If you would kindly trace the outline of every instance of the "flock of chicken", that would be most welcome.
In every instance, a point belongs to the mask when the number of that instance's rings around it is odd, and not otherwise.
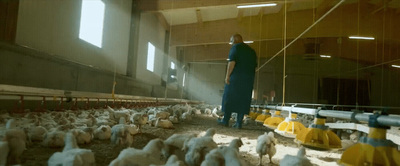
[[[40,142],[42,146],[52,148],[64,147],[62,151],[54,153],[47,161],[49,166],[71,165],[76,166],[81,166],[95,165],[95,158],[92,150],[79,148],[78,144],[89,144],[93,139],[110,140],[112,144],[126,148],[108,165],[115,166],[136,165],[140,166],[157,165],[179,166],[183,165],[196,166],[216,166],[225,165],[234,166],[247,165],[239,154],[239,148],[242,144],[241,138],[233,139],[228,146],[218,146],[213,137],[217,131],[213,128],[208,129],[204,135],[200,136],[193,134],[174,134],[165,140],[157,138],[152,140],[142,149],[131,148],[134,135],[142,132],[142,126],[148,124],[155,127],[164,128],[173,128],[175,123],[191,120],[195,114],[207,114],[213,116],[220,116],[220,111],[217,107],[212,110],[204,105],[191,106],[187,104],[183,105],[152,107],[132,110],[123,108],[116,110],[111,108],[82,111],[75,111],[34,113],[28,113],[23,116],[11,116],[6,113],[0,115],[0,122],[7,125],[0,125],[0,165],[8,165],[21,164],[21,155],[28,145],[34,142]],[[275,146],[277,142],[272,131],[258,136],[256,150],[259,155],[259,165],[262,165],[262,157],[267,154],[270,160],[276,152]],[[305,150],[300,148],[298,156],[287,156],[279,163],[283,165],[310,165],[309,161],[305,156]]]

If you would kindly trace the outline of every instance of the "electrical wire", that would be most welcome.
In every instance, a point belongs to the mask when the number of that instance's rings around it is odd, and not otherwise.
[[[311,25],[304,31],[292,41],[279,51],[266,62],[257,69],[256,72],[257,72],[272,60],[277,56],[285,49],[290,46],[306,33],[317,24],[322,20],[334,10],[342,4],[345,0],[342,0],[339,2],[334,6],[327,12],[322,16],[315,22]]]
[[[286,50],[287,46],[286,45],[287,26],[287,1],[285,0],[284,11],[284,18],[283,41],[283,73],[283,86],[282,102],[282,106],[286,105],[285,104],[285,100],[286,82]]]

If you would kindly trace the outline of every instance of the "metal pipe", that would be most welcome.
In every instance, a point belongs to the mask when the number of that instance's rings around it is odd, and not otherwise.
[[[329,117],[359,121],[368,122],[369,120],[369,116],[373,114],[371,113],[351,112],[347,111],[327,110],[321,110],[309,108],[292,107],[286,106],[266,106],[266,108],[271,109],[273,109],[285,111],[290,111],[299,113],[315,115],[317,112],[319,116],[325,117]],[[377,120],[380,125],[389,126],[400,126],[400,118],[398,117],[383,115],[382,115],[377,118]]]
[[[294,108],[287,106],[266,106],[266,108],[275,110],[290,111],[299,113],[308,114],[313,114],[311,115],[315,114],[316,110],[317,109],[308,108],[292,107]]]
[[[358,113],[345,111],[327,110],[320,110],[318,113],[318,115],[325,117],[330,117],[344,119],[351,119],[352,116],[354,116],[354,120],[355,119],[359,121],[364,121],[368,122],[370,116],[363,113]]]
[[[324,107],[328,107],[328,108],[332,107],[332,109],[334,109],[338,107],[347,108],[356,108],[356,106],[354,105],[339,105],[327,104],[323,104],[305,103],[285,103],[285,105],[289,105],[306,106],[311,106],[315,108],[317,108],[319,106]],[[372,106],[362,105],[358,105],[357,108],[362,108],[379,109],[399,109],[400,111],[400,107],[396,107],[382,106]],[[281,105],[281,103],[279,103],[276,105]]]
[[[304,31],[298,36],[288,44],[279,51],[266,62],[259,67],[256,71],[257,72],[273,59],[277,56],[283,51],[290,46],[311,29],[322,20],[329,14],[344,2],[346,0],[342,0],[339,2],[323,15],[311,25]]]
[[[344,111],[324,110],[320,110],[318,113],[318,115],[326,117],[331,117],[345,119],[352,119],[353,116],[355,120],[367,122],[369,121],[369,117],[371,114],[362,113],[350,112]],[[380,125],[389,126],[400,126],[400,119],[397,117],[390,116],[384,115],[382,115],[378,117],[377,120]]]
[[[119,94],[115,94],[114,97],[110,94],[106,93],[88,92],[76,91],[68,91],[52,89],[43,88],[39,88],[20,86],[0,84],[0,100],[17,100],[20,96],[24,96],[24,100],[43,100],[43,97],[48,97],[44,100],[54,100],[54,98],[75,98],[84,99],[88,101],[106,101],[112,99],[123,102],[131,101],[138,102],[153,102],[174,103],[188,103],[197,104],[204,103],[201,101],[193,101],[184,99],[166,98],[161,98],[141,96],[136,96]]]

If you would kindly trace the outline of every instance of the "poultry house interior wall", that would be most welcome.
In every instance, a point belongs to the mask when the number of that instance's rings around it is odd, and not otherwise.
[[[114,76],[112,72],[102,70],[64,60],[30,49],[4,43],[0,43],[0,63],[0,84],[5,84],[32,87],[77,91],[105,93],[111,93],[112,89]],[[165,88],[160,85],[150,85],[139,80],[117,74],[116,79],[117,84],[115,88],[115,94],[121,94],[154,97],[164,97]],[[14,107],[15,101],[0,100],[2,106],[0,109],[8,109]],[[173,98],[180,98],[180,90],[169,90],[168,97]],[[26,102],[25,103],[26,108],[35,108],[38,101]],[[51,108],[51,104],[47,104]],[[32,102],[31,106],[28,105]]]

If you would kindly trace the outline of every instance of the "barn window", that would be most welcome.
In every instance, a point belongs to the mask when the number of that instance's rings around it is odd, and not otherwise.
[[[149,42],[148,41],[148,46],[147,61],[147,70],[152,71],[150,72],[154,72],[154,63],[155,53],[155,49],[154,45]]]
[[[79,38],[83,40],[100,48],[102,47],[103,25],[104,21],[105,5],[101,0],[82,0],[81,16],[80,25]]]

